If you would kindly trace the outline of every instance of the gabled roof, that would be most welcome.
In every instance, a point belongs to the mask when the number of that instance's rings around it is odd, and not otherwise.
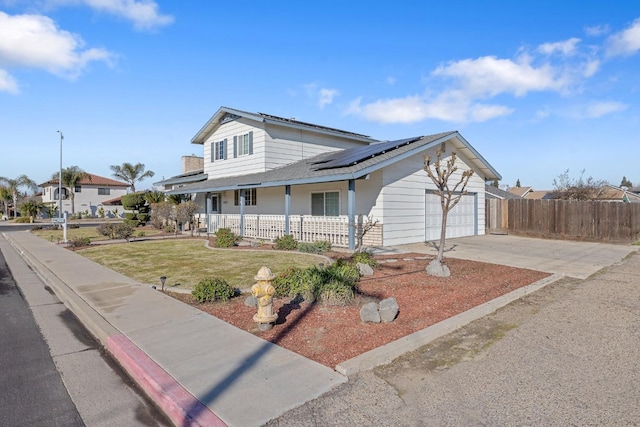
[[[524,197],[526,199],[531,199],[536,200],[545,199],[545,197],[551,192],[545,190],[535,191],[531,190],[526,193]]]
[[[192,139],[190,143],[197,144],[204,144],[205,140],[222,124],[226,123],[226,119],[243,118],[262,123],[278,125],[296,129],[308,130],[332,136],[337,136],[367,143],[377,142],[368,136],[329,127],[304,122],[293,119],[288,119],[262,113],[252,113],[226,107],[221,107],[209,120]]]
[[[325,153],[284,166],[264,172],[237,176],[226,177],[189,184],[167,192],[169,194],[179,194],[205,192],[213,192],[243,188],[274,187],[278,186],[328,182],[364,178],[368,174],[404,159],[446,142],[451,142],[454,150],[463,155],[476,169],[481,171],[485,180],[502,179],[498,172],[456,131],[420,137],[411,138],[409,143],[404,142],[396,144],[387,144],[396,147],[369,157],[354,156],[359,160],[351,162],[338,162],[332,167],[318,168],[318,165],[327,164],[340,157],[340,153],[349,152],[349,158],[353,153],[352,149]],[[369,147],[360,147],[364,149]]]
[[[533,189],[534,188],[526,186],[528,187],[513,187],[508,190],[511,193],[517,196],[524,198],[528,192],[533,191]]]
[[[81,179],[78,183],[80,185],[91,185],[105,187],[130,187],[129,183],[118,181],[108,178],[88,173],[86,178]],[[38,185],[41,187],[45,187],[54,185],[58,185],[58,180],[59,179],[55,178]]]
[[[161,186],[191,183],[205,180],[208,178],[208,174],[204,173],[203,169],[198,170],[189,172],[168,178],[168,179],[156,182],[152,185]]]
[[[500,199],[519,199],[522,198],[518,196],[509,192],[493,186],[485,184],[485,192],[487,198]]]

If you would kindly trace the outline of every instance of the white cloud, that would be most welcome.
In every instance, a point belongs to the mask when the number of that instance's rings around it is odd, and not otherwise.
[[[545,43],[538,46],[537,51],[546,55],[552,55],[558,53],[564,56],[570,56],[576,53],[578,43],[580,42],[580,38],[571,38],[562,42]]]
[[[606,34],[610,32],[610,27],[607,25],[596,25],[592,26],[588,26],[584,28],[585,33],[590,36],[595,36],[593,37],[600,36]]]
[[[174,16],[161,14],[157,2],[150,0],[45,0],[46,5],[51,6],[80,5],[84,5],[98,11],[121,17],[132,22],[135,28],[141,30],[150,30],[170,24],[174,21]]]
[[[16,81],[7,71],[0,69],[0,92],[18,93],[19,89]]]
[[[318,105],[321,109],[328,105],[332,103],[335,96],[339,95],[339,91],[332,89],[322,88],[317,92],[318,100]]]
[[[640,18],[638,18],[626,29],[611,36],[607,39],[606,56],[629,56],[635,54],[640,48]]]
[[[54,74],[72,78],[76,78],[91,61],[103,61],[109,63],[112,59],[112,54],[105,50],[95,48],[83,49],[84,43],[80,37],[66,31],[58,29],[53,21],[49,17],[38,15],[16,15],[12,16],[0,11],[0,64],[3,68],[22,67],[43,69]],[[16,83],[10,76],[5,75],[2,81]]]
[[[592,104],[587,107],[582,115],[583,117],[588,118],[598,118],[608,114],[626,110],[628,107],[628,105],[618,102],[612,101],[602,102]]]
[[[544,64],[537,68],[531,64],[531,58],[527,55],[522,55],[514,61],[509,59],[501,59],[491,56],[452,62],[445,66],[439,67],[431,74],[450,78],[470,96],[479,97],[486,97],[495,96],[502,93],[510,93],[516,96],[523,96],[532,91],[543,91],[548,90],[559,91],[567,88],[570,82],[565,80],[561,74],[549,64]]]
[[[406,124],[418,122],[429,119],[434,119],[451,122],[481,122],[501,116],[511,114],[513,110],[505,106],[474,103],[470,103],[468,99],[455,93],[445,93],[432,101],[417,95],[400,98],[379,100],[362,106],[362,99],[358,98],[351,103],[345,114],[361,116],[368,120],[381,123],[401,123]]]
[[[324,88],[320,88],[317,83],[310,83],[303,86],[308,97],[317,102],[318,108],[323,109],[327,105],[333,104],[333,99],[341,93],[335,89]]]

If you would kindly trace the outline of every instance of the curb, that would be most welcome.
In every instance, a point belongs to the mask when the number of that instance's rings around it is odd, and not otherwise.
[[[506,294],[452,317],[444,320],[426,328],[355,357],[339,364],[335,367],[336,371],[348,377],[363,371],[369,370],[382,365],[390,363],[397,358],[407,353],[415,350],[474,321],[494,312],[514,301],[519,299],[563,278],[564,274],[554,274],[529,285],[516,289]]]
[[[1,233],[8,242],[41,279],[53,289],[56,295],[72,312],[85,327],[100,343],[114,359],[141,388],[144,392],[173,423],[178,426],[205,426],[222,427],[226,425],[213,411],[203,404],[142,350],[106,320],[43,264],[9,235]]]

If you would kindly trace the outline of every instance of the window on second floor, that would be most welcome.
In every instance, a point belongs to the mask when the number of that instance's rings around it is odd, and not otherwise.
[[[257,188],[248,189],[244,190],[245,206],[253,206],[257,205]],[[240,190],[235,190],[234,195],[234,205],[239,207],[240,203]]]
[[[98,188],[98,195],[110,195],[110,188]]]
[[[226,152],[227,150],[227,139],[221,141],[211,142],[211,162],[218,160],[223,160],[227,158]]]
[[[75,193],[77,193],[81,192],[81,186],[79,185],[75,185],[74,190]]]
[[[340,208],[339,191],[332,191],[330,192],[325,192],[311,193],[311,211],[313,216],[339,216],[340,212]]]
[[[236,157],[253,154],[253,131],[248,132],[248,133],[234,137],[234,158]]]

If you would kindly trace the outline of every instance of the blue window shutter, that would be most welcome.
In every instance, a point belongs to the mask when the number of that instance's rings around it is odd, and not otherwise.
[[[249,155],[252,155],[253,153],[253,131],[250,131],[249,134]]]
[[[211,144],[211,162],[214,162],[215,160],[215,144],[213,141]]]
[[[233,141],[234,139],[233,148],[233,157],[236,158],[237,158],[237,136],[234,136]]]
[[[225,138],[223,142],[222,141],[223,147],[223,159],[227,160],[227,139]]]

